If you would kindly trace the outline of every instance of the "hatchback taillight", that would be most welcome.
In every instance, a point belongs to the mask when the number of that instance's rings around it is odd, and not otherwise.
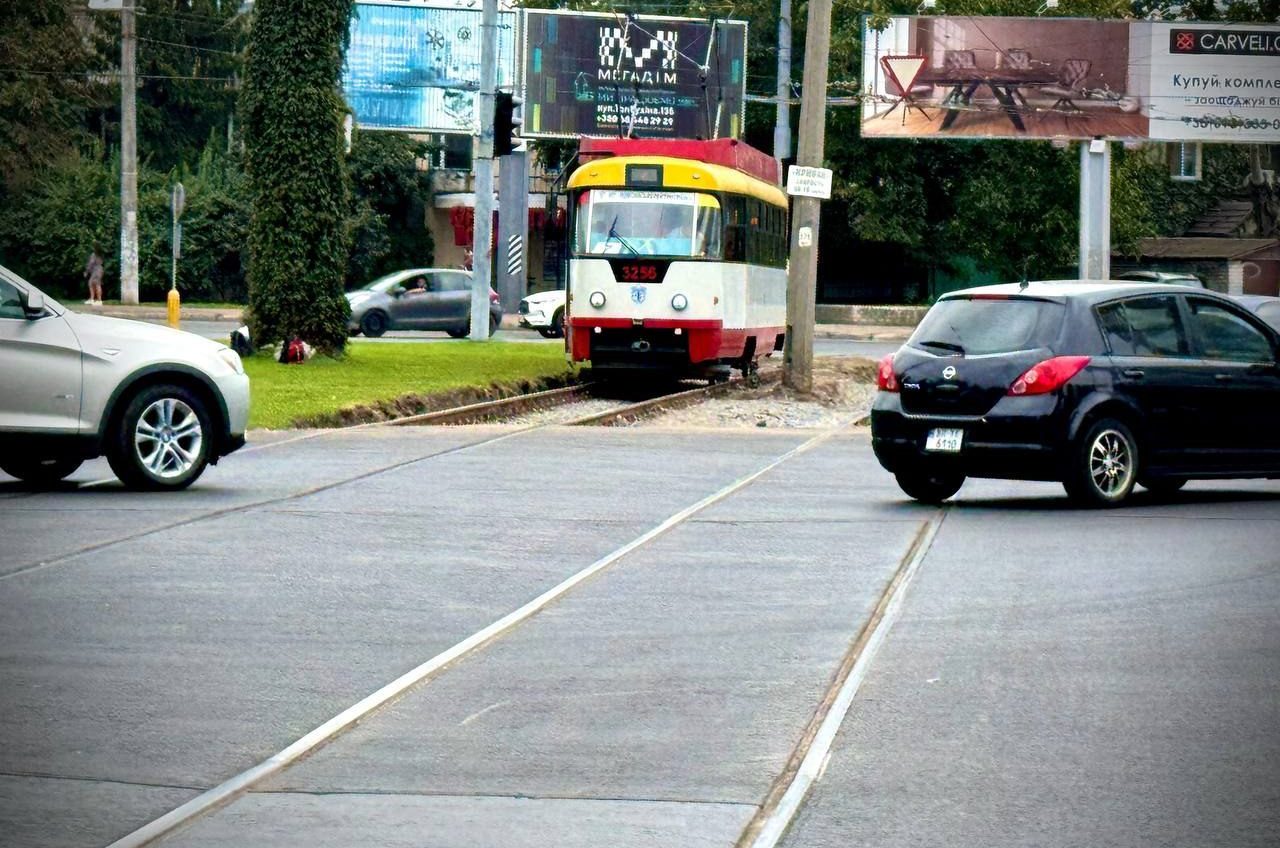
[[[899,392],[900,389],[899,384],[893,369],[893,364],[894,354],[889,354],[879,361],[877,367],[877,382],[879,390],[889,392]]]
[[[498,303],[499,301],[499,294],[495,290],[491,289],[489,299],[491,304]]]
[[[1016,379],[1007,392],[1013,396],[1047,394],[1059,388],[1070,380],[1089,364],[1090,356],[1060,356],[1045,360],[1033,366]]]

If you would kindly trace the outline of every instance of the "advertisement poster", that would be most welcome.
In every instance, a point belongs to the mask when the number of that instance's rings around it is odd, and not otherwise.
[[[696,19],[532,10],[526,10],[524,63],[525,101],[524,136],[551,137],[631,135],[648,138],[727,138],[741,135],[745,103],[745,67],[747,24],[741,21]]]
[[[1151,138],[1169,140],[1280,143],[1280,27],[1259,25],[1189,24],[1150,23],[1133,27],[1142,35],[1134,59],[1150,63]]]
[[[343,92],[361,128],[411,130],[420,132],[473,134],[477,129],[476,98],[480,80],[480,8],[450,4],[358,2],[350,24],[350,41],[342,81]],[[497,86],[508,90],[515,86],[517,13],[508,11],[499,14]]]
[[[1090,138],[1229,141],[1274,143],[1280,141],[1280,27],[1263,25],[1177,24],[1122,20],[906,16],[892,18],[884,30],[864,29],[862,134],[867,137]]]

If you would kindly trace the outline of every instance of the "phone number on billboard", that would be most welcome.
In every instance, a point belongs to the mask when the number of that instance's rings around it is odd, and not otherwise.
[[[1246,119],[1235,117],[1216,117],[1212,116],[1198,117],[1185,116],[1181,119],[1183,123],[1197,129],[1203,129],[1212,128],[1216,129],[1229,128],[1250,130],[1273,129],[1280,130],[1280,119],[1252,118]]]

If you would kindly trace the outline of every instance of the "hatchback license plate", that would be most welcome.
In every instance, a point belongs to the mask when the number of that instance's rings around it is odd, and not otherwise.
[[[925,448],[928,451],[947,452],[960,452],[962,443],[964,430],[956,428],[938,428],[928,431]]]

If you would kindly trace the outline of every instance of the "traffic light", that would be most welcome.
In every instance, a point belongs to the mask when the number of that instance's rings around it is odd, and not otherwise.
[[[523,99],[507,92],[496,92],[495,98],[494,141],[494,156],[510,155],[514,150],[523,149],[523,139],[518,135],[523,123],[522,115],[517,111],[523,105]]]

